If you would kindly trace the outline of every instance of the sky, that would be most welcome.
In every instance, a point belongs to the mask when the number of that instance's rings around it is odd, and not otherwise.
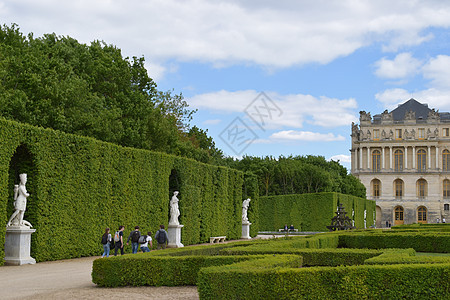
[[[0,0],[0,24],[18,24],[21,32],[38,37],[48,33],[75,38],[81,43],[101,40],[120,48],[124,56],[145,57],[148,73],[156,82],[160,90],[183,94],[191,109],[197,109],[191,124],[206,130],[225,155],[240,158],[246,155],[259,156],[319,155],[329,159],[338,160],[350,170],[351,122],[359,123],[359,111],[368,111],[373,115],[392,109],[412,98],[442,112],[450,110],[450,1],[380,0],[376,1],[336,0],[221,1],[209,0],[146,0],[108,1]]]

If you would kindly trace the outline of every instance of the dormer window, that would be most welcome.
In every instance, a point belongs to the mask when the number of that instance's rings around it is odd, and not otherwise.
[[[422,140],[425,139],[425,128],[419,128],[418,131],[418,139]]]
[[[373,139],[374,141],[378,141],[380,138],[380,133],[379,129],[374,129],[373,132]]]

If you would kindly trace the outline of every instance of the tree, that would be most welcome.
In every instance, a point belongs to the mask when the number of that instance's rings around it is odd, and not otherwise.
[[[229,158],[224,160],[227,166],[241,170],[245,172],[252,172],[258,176],[260,195],[279,195],[301,193],[332,192],[339,192],[353,195],[361,197],[365,197],[365,190],[364,186],[356,177],[347,174],[346,168],[334,161],[326,161],[324,157],[307,155],[309,156],[291,156],[287,157],[281,156],[276,159],[270,156],[260,157],[244,156],[241,160],[231,159]]]
[[[222,155],[205,132],[195,128],[191,133],[189,123],[196,110],[190,110],[182,95],[173,94],[173,91],[162,92],[157,90],[156,84],[149,76],[145,67],[145,57],[123,57],[120,49],[101,41],[93,41],[90,45],[80,44],[73,38],[47,34],[39,38],[34,38],[32,34],[25,36],[20,32],[18,26],[14,24],[9,27],[5,25],[0,27],[0,116],[17,121],[91,137],[125,146],[160,151],[189,157],[205,162],[220,161]]]

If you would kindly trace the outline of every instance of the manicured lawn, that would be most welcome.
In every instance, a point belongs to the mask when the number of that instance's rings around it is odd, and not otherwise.
[[[435,256],[450,257],[450,253],[432,253],[420,252],[416,252],[416,256]]]

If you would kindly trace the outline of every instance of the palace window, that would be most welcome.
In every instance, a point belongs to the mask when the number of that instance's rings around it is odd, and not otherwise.
[[[418,139],[425,139],[425,129],[423,128],[419,128],[418,131]]]
[[[394,185],[395,197],[397,199],[401,199],[403,195],[403,181],[401,179],[397,179],[394,181]]]
[[[395,221],[403,221],[404,217],[404,211],[403,207],[399,206],[397,206],[394,211],[395,211]]]
[[[447,199],[449,199],[450,197],[450,180],[446,179],[443,182],[443,197]]]
[[[450,204],[444,204],[444,211],[449,211],[450,209]]]
[[[373,140],[377,141],[378,140],[380,139],[380,133],[379,129],[374,129],[373,132]]]
[[[443,171],[450,171],[450,151],[446,149],[444,150],[443,151],[442,157],[443,165]]]
[[[417,153],[417,167],[418,171],[426,171],[426,151],[422,149],[419,149]]]
[[[417,219],[418,223],[427,223],[427,211],[426,207],[422,206],[419,206],[417,210]]]
[[[450,133],[449,128],[443,128],[442,131],[442,136],[445,137],[449,137],[450,135]]]
[[[422,199],[426,197],[427,195],[427,184],[426,180],[422,179],[419,179],[417,182],[417,197],[420,199]]]
[[[381,184],[380,180],[376,179],[375,178],[372,182],[372,194],[373,198],[379,198],[381,193],[380,194],[381,188]]]
[[[395,171],[402,171],[403,169],[403,151],[401,150],[395,150],[394,155],[394,161]]]
[[[372,167],[374,172],[379,172],[380,170],[380,157],[381,159],[380,151],[378,150],[374,150],[372,153]]]
[[[395,137],[397,140],[401,140],[402,138],[402,129],[396,129],[395,132]]]

